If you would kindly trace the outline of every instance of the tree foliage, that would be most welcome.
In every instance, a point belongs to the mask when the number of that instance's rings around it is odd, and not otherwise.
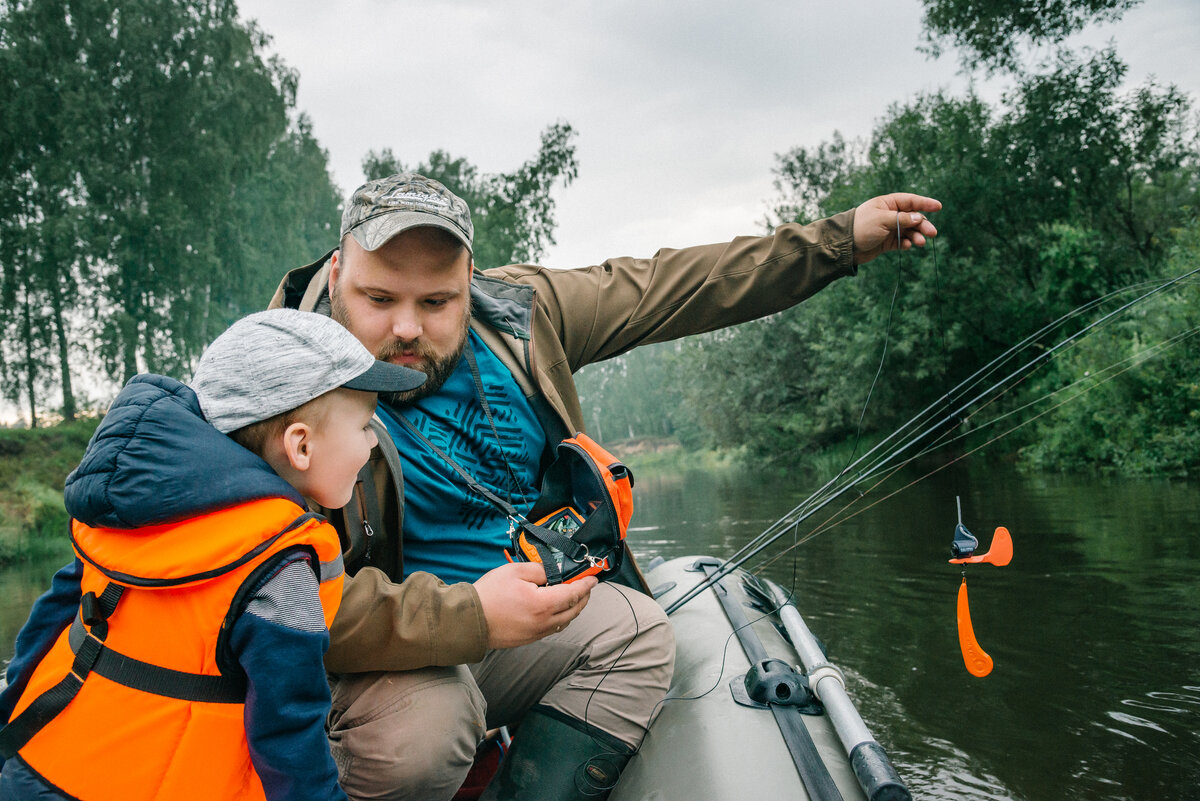
[[[511,173],[483,174],[465,158],[452,156],[443,150],[435,151],[424,161],[411,168],[415,172],[438,180],[466,201],[471,210],[474,227],[474,260],[480,269],[524,262],[535,262],[554,244],[555,204],[551,192],[555,185],[569,186],[578,174],[572,127],[566,123],[555,123],[542,132],[538,154]],[[369,152],[362,164],[368,181],[407,170],[389,148]]]
[[[57,376],[40,375],[62,391],[64,415],[73,413],[72,358],[121,381],[143,369],[183,375],[203,346],[233,318],[265,302],[267,280],[334,223],[338,199],[306,120],[293,115],[296,75],[279,62],[262,57],[268,37],[239,18],[233,0],[14,0],[0,5],[0,105],[2,122],[0,260],[3,270],[6,390],[28,396],[32,414],[39,407],[33,363],[60,364]]]
[[[1180,271],[1200,253],[1194,234],[1200,190],[1196,121],[1186,98],[1174,88],[1151,84],[1123,90],[1124,65],[1108,50],[1082,57],[1061,54],[1041,72],[1027,75],[994,107],[974,95],[925,94],[890,109],[866,142],[849,142],[838,136],[815,147],[794,149],[777,157],[778,223],[830,215],[880,193],[902,189],[938,197],[945,206],[935,219],[941,233],[933,247],[885,256],[788,312],[734,329],[684,341],[666,357],[648,349],[621,357],[629,373],[671,375],[631,388],[609,383],[607,400],[588,395],[585,407],[623,409],[621,392],[640,395],[638,405],[658,408],[638,435],[657,434],[667,420],[689,444],[744,449],[751,459],[795,462],[814,450],[881,437],[1027,334],[1085,302],[1121,287]],[[1099,463],[1125,470],[1136,470],[1138,443],[1173,430],[1146,469],[1183,470],[1200,468],[1200,456],[1186,456],[1195,382],[1172,380],[1168,368],[1136,392],[1118,383],[1073,402],[1078,419],[1054,428],[1076,445],[1059,466]],[[1107,332],[1107,354],[1115,358],[1194,323],[1194,300],[1156,318],[1136,318]],[[1014,407],[1072,377],[1080,366],[1066,359],[1004,399]],[[1091,415],[1132,426],[1121,438],[1104,428],[1108,451],[1091,447],[1100,429],[1082,424]],[[1011,448],[1049,438],[1053,417],[1005,443]],[[1050,465],[1053,449],[1029,447],[1028,461]],[[612,431],[620,425],[599,411],[596,423]],[[873,384],[886,344],[887,356],[879,382]],[[1140,403],[1145,415],[1118,411]]]
[[[1074,399],[1064,404],[1053,419],[1038,418],[1021,452],[1024,462],[1036,468],[1061,470],[1095,466],[1128,474],[1194,475],[1200,464],[1200,284],[1190,282],[1143,305],[1117,320],[1103,335],[1087,337],[1065,355],[1046,376],[1039,376],[1034,392],[1051,391],[1060,386],[1070,387],[1064,394]],[[1200,220],[1194,219],[1178,234],[1166,267],[1167,274],[1181,275],[1196,268],[1200,251]]]
[[[984,0],[923,0],[925,11],[923,22],[925,44],[922,49],[935,57],[941,56],[947,46],[958,48],[962,65],[969,70],[981,68],[988,72],[1020,71],[1022,46],[1055,45],[1095,22],[1116,21],[1128,10],[1139,4],[1140,0]]]

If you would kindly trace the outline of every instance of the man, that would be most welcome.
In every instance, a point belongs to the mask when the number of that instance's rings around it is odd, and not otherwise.
[[[340,249],[286,277],[271,304],[328,312],[359,338],[379,359],[424,371],[430,378],[421,389],[380,399],[379,447],[357,500],[331,515],[347,546],[348,581],[326,659],[334,692],[329,734],[344,789],[353,798],[450,798],[464,778],[485,729],[520,722],[514,744],[485,798],[603,798],[638,745],[670,681],[675,650],[670,625],[653,599],[620,583],[586,579],[547,588],[540,564],[504,564],[511,521],[497,505],[468,488],[474,481],[524,514],[532,507],[547,458],[559,441],[584,428],[572,373],[635,347],[745,322],[794,305],[885,250],[923,245],[936,231],[923,215],[941,208],[933,199],[902,193],[875,198],[852,210],[807,226],[783,225],[771,236],[658,253],[652,259],[616,259],[582,270],[549,270],[524,264],[473,272],[471,217],[465,203],[434,180],[402,173],[356,189],[344,211]]]

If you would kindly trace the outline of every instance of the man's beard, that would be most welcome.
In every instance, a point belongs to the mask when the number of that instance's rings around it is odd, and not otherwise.
[[[406,366],[424,373],[428,379],[418,388],[402,392],[379,393],[379,399],[390,405],[406,405],[427,397],[437,392],[454,371],[465,348],[469,330],[470,312],[469,307],[463,316],[459,340],[449,354],[439,355],[428,343],[419,339],[410,343],[393,340],[385,343],[375,355],[376,360],[387,361],[403,353],[414,354],[421,360],[416,364]],[[346,306],[336,288],[330,299],[330,309],[332,319],[352,331]]]

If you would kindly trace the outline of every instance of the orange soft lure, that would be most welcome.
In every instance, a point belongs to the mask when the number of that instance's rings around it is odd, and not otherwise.
[[[959,519],[952,544],[952,558],[949,563],[963,565],[963,575],[957,597],[957,619],[960,648],[967,671],[977,677],[986,677],[993,669],[993,659],[985,652],[976,639],[970,615],[965,571],[966,564],[991,564],[997,566],[1004,566],[1010,564],[1013,554],[1012,538],[1005,527],[996,527],[990,549],[984,554],[977,556],[973,554],[979,542],[962,523],[960,499],[958,505]]]
[[[980,646],[975,636],[969,610],[967,584],[964,576],[958,590],[957,609],[958,633],[961,651],[966,669],[973,675],[977,677],[986,677],[993,669],[993,659]]]

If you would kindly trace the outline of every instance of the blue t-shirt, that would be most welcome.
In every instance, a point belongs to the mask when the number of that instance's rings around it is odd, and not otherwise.
[[[475,353],[483,389],[496,426],[495,434],[486,417],[465,356],[438,392],[411,405],[395,407],[379,403],[379,413],[399,451],[404,481],[403,549],[405,574],[425,570],[450,583],[476,580],[485,572],[507,561],[502,550],[510,545],[508,517],[471,489],[455,470],[395,419],[400,414],[479,483],[526,515],[536,501],[538,472],[547,439],[536,415],[509,370],[472,331],[468,343]]]

